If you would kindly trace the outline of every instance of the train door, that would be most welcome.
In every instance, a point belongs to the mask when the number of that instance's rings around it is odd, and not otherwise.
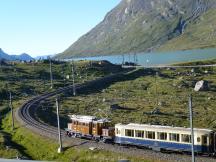
[[[212,133],[210,133],[209,138],[209,153],[213,153],[215,150],[215,135],[212,131]]]
[[[216,153],[216,131],[214,134],[214,153]]]
[[[202,146],[202,152],[208,152],[209,151],[208,146],[208,135],[202,135],[202,142],[201,140]]]

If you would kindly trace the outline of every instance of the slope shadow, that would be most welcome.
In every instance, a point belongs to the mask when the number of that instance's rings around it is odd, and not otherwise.
[[[127,81],[131,81],[136,79],[140,77],[147,76],[155,76],[156,72],[155,70],[151,69],[139,69],[127,73],[121,74],[123,73],[116,74],[112,76],[108,77],[103,78],[105,79],[98,80],[89,84],[88,84],[84,87],[77,90],[77,91],[79,95],[86,95],[94,93],[98,93],[102,91],[102,90],[107,88],[113,84],[120,82]],[[72,90],[65,94],[66,96],[69,95],[69,97],[72,93]]]
[[[22,158],[29,159],[29,160],[33,159],[31,156],[26,153],[25,152],[26,148],[18,144],[13,141],[12,140],[11,134],[7,133],[2,131],[1,133],[2,133],[5,139],[5,146],[11,146],[13,148],[17,149],[19,151],[17,155],[18,157],[22,159]]]

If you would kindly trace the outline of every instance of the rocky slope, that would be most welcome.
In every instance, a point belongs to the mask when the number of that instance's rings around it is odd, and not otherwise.
[[[216,0],[122,0],[119,5],[112,10],[105,16],[104,20],[89,32],[82,37],[61,54],[57,55],[57,58],[70,58],[74,56],[89,56],[102,55],[149,51],[157,49],[161,46],[183,35],[188,29],[188,27],[193,28],[193,25],[199,22],[202,16],[209,12],[216,9]],[[169,47],[165,47],[164,49],[169,49]],[[209,25],[209,21],[205,23]],[[212,28],[216,29],[216,25]],[[205,38],[205,35],[200,36]],[[197,32],[192,30],[191,32]]]

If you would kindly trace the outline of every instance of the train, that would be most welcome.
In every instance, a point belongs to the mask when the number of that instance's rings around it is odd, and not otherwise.
[[[179,127],[167,126],[144,124],[138,124],[134,123],[126,124],[117,123],[114,127],[110,127],[110,121],[102,118],[100,119],[94,116],[76,115],[70,115],[71,123],[68,123],[68,127],[66,130],[68,137],[74,137],[90,139],[98,141],[102,141],[106,143],[110,143],[122,145],[142,147],[151,149],[157,151],[169,151],[182,152],[191,153],[191,128]],[[216,155],[216,132],[212,130],[208,129],[204,129],[194,128],[194,152],[198,154],[205,154],[209,155],[214,156]]]

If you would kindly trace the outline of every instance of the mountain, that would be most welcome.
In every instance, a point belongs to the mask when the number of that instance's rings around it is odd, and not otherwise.
[[[209,47],[208,43],[210,42],[210,47],[216,47],[216,39],[211,35],[216,33],[216,27],[215,23],[216,13],[216,0],[122,0],[119,4],[106,15],[103,21],[90,31],[84,35],[67,49],[62,53],[57,55],[56,58],[70,58],[74,56],[79,57],[87,56],[106,55],[136,52],[150,51],[155,50],[168,50],[196,48],[202,48]],[[212,37],[211,40],[204,42],[203,39],[210,39],[207,37]],[[189,41],[192,46],[187,46]]]
[[[13,56],[16,60],[29,61],[33,60],[33,58],[29,55],[25,53],[23,53],[19,55],[13,55]]]
[[[0,59],[10,60],[10,56],[7,54],[0,48]]]
[[[17,60],[22,61],[27,61],[34,60],[31,56],[25,53],[24,53],[20,55],[10,55],[6,53],[0,48],[0,59],[8,60],[9,61],[13,61]]]

